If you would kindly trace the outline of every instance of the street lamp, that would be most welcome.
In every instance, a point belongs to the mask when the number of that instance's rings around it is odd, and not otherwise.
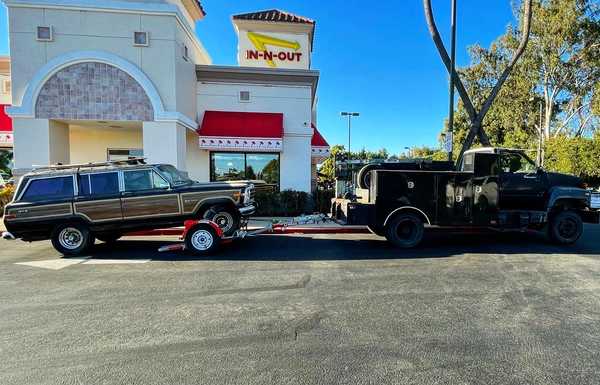
[[[348,160],[350,160],[351,148],[350,150],[351,142],[351,118],[360,116],[361,115],[357,112],[341,112],[341,116],[343,117],[347,117],[348,123]]]
[[[407,150],[407,154],[409,159],[411,158],[411,148],[409,147],[404,147],[405,150]]]

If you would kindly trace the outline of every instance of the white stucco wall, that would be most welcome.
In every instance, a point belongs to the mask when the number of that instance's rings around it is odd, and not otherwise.
[[[283,150],[281,154],[281,189],[290,189],[309,192],[311,188],[311,150],[310,143],[312,136],[311,120],[312,112],[311,86],[277,85],[213,82],[198,82],[197,89],[198,120],[201,124],[205,110],[226,111],[236,111],[278,113],[284,113],[284,129]],[[239,94],[241,90],[250,92],[250,102],[239,102]],[[204,164],[200,168],[209,168],[208,155],[199,158]],[[194,164],[189,168],[195,168]]]
[[[143,149],[142,128],[98,128],[87,126],[70,125],[69,129],[70,153],[70,158],[72,163],[98,162],[107,160],[107,149]]]
[[[19,118],[13,120],[14,140],[14,145],[15,149],[24,149],[24,151],[15,151],[14,162],[15,170],[15,174],[19,174],[20,169],[26,171],[34,165],[46,165],[60,163],[68,164],[70,160],[69,128],[66,124],[45,119],[27,119]]]

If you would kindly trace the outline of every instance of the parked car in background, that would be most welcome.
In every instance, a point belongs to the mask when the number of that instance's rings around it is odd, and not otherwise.
[[[27,241],[50,239],[57,250],[66,255],[76,255],[84,252],[98,239],[105,242],[114,242],[127,232],[162,228],[182,225],[186,219],[209,219],[218,224],[226,235],[231,235],[241,227],[246,217],[255,212],[254,184],[248,181],[203,183],[195,182],[171,165],[163,164],[148,165],[139,159],[92,164],[54,166],[37,169],[23,176],[15,193],[14,200],[5,207],[4,222],[10,238],[17,238]]]

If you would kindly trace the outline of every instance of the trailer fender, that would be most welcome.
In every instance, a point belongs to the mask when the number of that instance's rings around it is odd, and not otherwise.
[[[197,225],[200,224],[206,224],[210,226],[214,229],[216,233],[219,238],[223,237],[223,232],[221,228],[214,222],[209,220],[203,219],[201,220],[186,220],[184,223],[184,230],[182,236],[181,234],[181,239],[185,239],[186,236],[188,232],[189,231]]]
[[[415,207],[411,206],[404,206],[396,209],[390,213],[387,217],[384,222],[383,227],[385,227],[391,219],[392,218],[397,214],[401,212],[411,212],[415,213],[420,216],[421,216],[425,223],[426,223],[431,226],[431,222],[428,216],[421,210]]]
[[[547,206],[547,210],[549,211],[556,206],[559,201],[568,201],[580,204],[584,207],[588,205],[588,194],[587,190],[581,188],[573,187],[558,187],[558,186],[550,189],[549,197]]]

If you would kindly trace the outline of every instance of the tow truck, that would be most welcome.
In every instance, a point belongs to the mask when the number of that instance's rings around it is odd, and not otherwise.
[[[160,251],[186,250],[201,254],[213,252],[222,244],[267,233],[285,233],[295,226],[320,222],[333,221],[346,226],[366,226],[371,232],[384,237],[393,244],[401,248],[415,247],[422,241],[425,230],[431,228],[462,229],[492,229],[500,231],[545,231],[556,244],[567,245],[575,243],[582,235],[585,223],[598,223],[600,219],[600,192],[591,191],[577,176],[549,172],[538,166],[522,150],[489,147],[469,150],[464,155],[457,169],[452,162],[433,161],[417,159],[394,162],[379,161],[363,165],[355,176],[351,177],[358,185],[353,193],[344,193],[342,198],[333,198],[330,216],[316,215],[297,218],[282,224],[269,225],[253,230],[241,229],[231,236],[224,236],[218,225],[208,220],[186,221],[181,243],[163,247]]]
[[[454,228],[488,228],[504,231],[524,231],[531,230],[546,231],[550,239],[556,243],[565,245],[575,243],[583,233],[583,223],[599,223],[600,193],[588,190],[582,180],[575,176],[549,172],[538,166],[521,150],[489,147],[468,150],[456,170],[451,162],[422,161],[367,164],[358,174],[358,188],[353,196],[333,200],[331,216],[342,223],[353,225],[366,225],[373,233],[385,237],[396,246],[406,248],[417,246],[421,242],[426,227]]]

